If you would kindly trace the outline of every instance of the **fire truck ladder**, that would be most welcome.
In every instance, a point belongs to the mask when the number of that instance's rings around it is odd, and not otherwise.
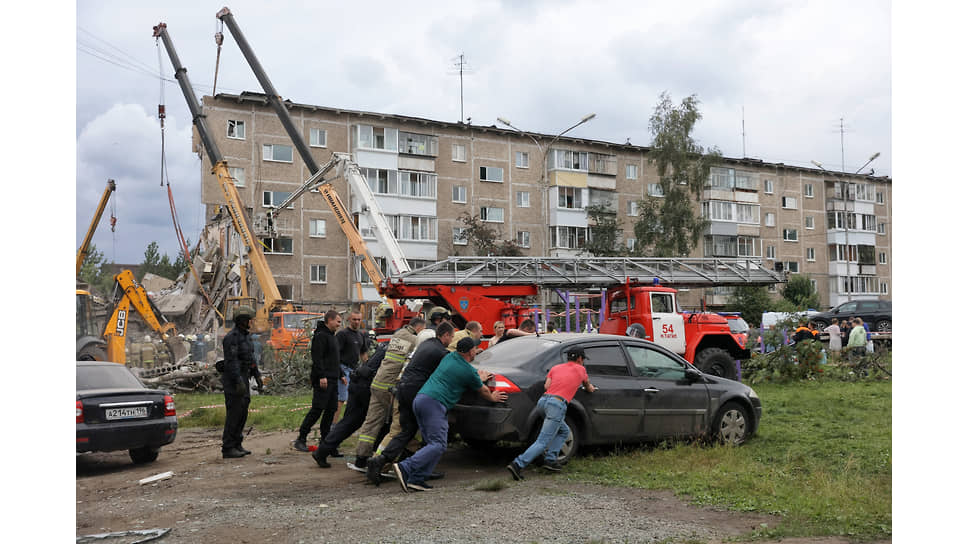
[[[599,288],[629,282],[637,284],[658,284],[673,287],[750,286],[765,286],[785,281],[782,275],[765,268],[759,259],[678,258],[616,258],[594,257],[551,258],[511,257],[451,257],[445,260],[405,273],[388,277],[384,286],[391,289],[393,285],[470,285],[493,286],[531,285],[546,288]]]

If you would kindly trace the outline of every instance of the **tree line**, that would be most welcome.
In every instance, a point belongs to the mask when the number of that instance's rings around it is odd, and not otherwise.
[[[115,262],[107,260],[103,252],[97,249],[96,245],[91,244],[88,254],[82,264],[80,275],[80,279],[89,285],[92,290],[104,296],[110,296],[115,286],[114,273]],[[174,281],[183,273],[188,270],[188,260],[181,251],[173,261],[166,253],[160,253],[157,241],[152,241],[145,250],[143,261],[139,264],[135,273],[136,280],[140,282],[148,272]]]

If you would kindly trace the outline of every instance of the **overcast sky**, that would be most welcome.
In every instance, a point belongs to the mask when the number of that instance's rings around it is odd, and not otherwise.
[[[703,118],[694,134],[704,147],[716,146],[728,157],[740,157],[745,156],[804,167],[815,159],[831,170],[857,171],[875,151],[882,155],[871,165],[879,175],[891,174],[891,4],[881,1],[727,1],[529,2],[528,1],[421,2],[419,10],[403,2],[233,2],[229,6],[280,95],[296,102],[457,122],[461,117],[457,55],[465,54],[464,114],[473,124],[492,125],[500,115],[524,130],[555,134],[593,111],[598,117],[572,132],[575,136],[648,146],[648,120],[662,90],[678,101],[694,92],[700,99]],[[77,87],[76,113],[77,216],[76,242],[79,246],[108,177],[117,180],[115,233],[108,228],[108,211],[93,241],[109,258],[121,263],[140,263],[146,245],[154,239],[173,258],[177,249],[165,188],[161,186],[161,131],[157,118],[157,103],[166,103],[166,164],[183,232],[194,241],[204,221],[199,202],[199,158],[190,151],[190,117],[177,84],[159,79],[159,49],[151,35],[153,26],[164,20],[198,96],[212,93],[216,56],[217,11],[226,4],[221,0],[181,2],[84,1],[77,4],[76,37]],[[262,91],[226,28],[216,89],[220,92]],[[161,76],[173,78],[170,62],[161,47]],[[841,118],[845,128],[841,155]]]

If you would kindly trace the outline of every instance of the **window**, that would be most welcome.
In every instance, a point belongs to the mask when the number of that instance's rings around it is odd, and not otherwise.
[[[799,263],[795,261],[792,261],[783,263],[784,269],[787,273],[795,274],[799,273]]]
[[[327,281],[327,269],[326,265],[312,264],[314,265],[310,265],[310,283],[315,284],[325,284]]]
[[[415,216],[402,215],[398,216],[387,216],[388,222],[393,232],[394,237],[399,240],[414,241],[436,241],[437,237],[436,229],[437,221],[436,217],[422,216]]]
[[[583,152],[555,149],[548,155],[548,169],[559,169],[583,171],[588,171],[588,152]]]
[[[325,129],[311,128],[310,131],[310,146],[315,147],[326,147],[327,143],[327,134]]]
[[[877,234],[884,235],[886,234],[886,223],[878,223],[877,226]]]
[[[288,145],[278,144],[263,144],[263,161],[286,162],[293,163],[293,147]]]
[[[503,182],[503,168],[482,166],[480,168],[480,181],[497,182]]]
[[[236,120],[228,120],[227,127],[227,137],[233,139],[245,139],[245,125],[244,121]]]
[[[664,354],[640,345],[626,345],[635,370],[636,375],[652,379],[681,380],[685,379],[685,370],[682,364]]]
[[[775,214],[770,212],[769,212],[765,214],[764,223],[764,225],[767,226],[772,227],[776,225],[775,218]]]
[[[234,183],[237,187],[245,187],[245,169],[238,167],[229,167],[228,169],[230,177],[233,179]]]
[[[279,238],[263,238],[262,240],[264,253],[287,254],[293,254],[293,239],[281,237]]]
[[[634,164],[626,164],[626,178],[632,180],[637,179],[638,175],[638,165]]]
[[[551,248],[576,249],[583,248],[586,242],[587,236],[587,229],[584,227],[576,227],[559,226],[555,227],[550,227]]]
[[[714,200],[702,203],[703,216],[714,221],[723,221],[736,222],[750,224],[759,224],[759,205]]]
[[[875,215],[861,214],[861,226],[862,230],[871,232],[875,232]]]
[[[797,209],[797,202],[796,198],[792,197],[782,197],[782,208],[787,209]]]
[[[876,192],[876,203],[879,204],[884,204],[885,200],[884,193],[880,191]]]
[[[737,214],[736,215],[738,223],[753,224],[759,224],[759,213],[760,209],[758,205],[740,203],[736,203]]]
[[[564,187],[560,186],[557,188],[558,194],[558,208],[573,209],[582,209],[582,189],[575,187]]]
[[[519,168],[529,168],[529,152],[522,152],[518,151],[516,154],[516,160],[515,165]]]
[[[516,241],[517,245],[523,248],[530,248],[530,231],[517,231],[516,236]]]
[[[812,183],[806,183],[804,186],[804,196],[807,198],[813,198],[814,196],[814,188]]]
[[[619,292],[609,303],[609,313],[613,314],[615,313],[626,312],[628,308],[627,300],[624,292]],[[634,295],[631,299],[631,308],[633,311],[636,307],[636,298]]]
[[[806,255],[806,259],[808,262],[812,262],[816,261],[815,252],[815,248],[807,248]]]
[[[760,247],[761,247],[759,239],[751,236],[737,236],[737,256],[742,257],[760,257]]]
[[[516,194],[516,203],[517,207],[522,208],[530,208],[530,193],[526,191],[517,191]]]
[[[626,247],[629,251],[633,251],[635,250],[635,246],[636,240],[635,238],[627,238],[626,241]]]
[[[399,132],[399,138],[398,151],[405,154],[435,157],[438,155],[438,138],[432,135],[418,134],[406,132]]]
[[[309,236],[319,238],[325,238],[326,234],[326,221],[322,219],[311,219],[309,223]]]
[[[627,216],[634,217],[639,216],[639,211],[638,202],[634,200],[627,201],[626,212]]]
[[[704,255],[708,257],[737,257],[737,237],[733,236],[715,235],[708,235],[704,237]]]
[[[466,187],[462,186],[454,186],[452,189],[452,201],[456,203],[467,203],[467,194]]]
[[[880,293],[885,295],[888,294],[888,283],[886,282],[881,282],[880,285]]]
[[[453,245],[467,245],[468,241],[466,235],[467,228],[456,227],[452,229],[453,235]]]
[[[753,177],[750,173],[742,172],[735,172],[735,187],[739,189],[744,189],[755,190],[757,186]]]
[[[879,252],[878,259],[879,264],[887,264],[887,257],[886,252]]]
[[[798,234],[796,229],[783,229],[783,241],[798,241]]]
[[[828,247],[828,260],[832,262],[858,262],[858,245],[830,244]]]
[[[810,215],[804,217],[804,225],[806,229],[811,230],[815,228],[814,223],[814,217]]]
[[[398,133],[397,129],[381,127],[375,127],[367,125],[358,125],[353,133],[358,147],[362,148],[397,151],[398,141]]]
[[[766,249],[766,258],[772,260],[776,258],[775,255],[775,247],[773,246],[767,246]]]
[[[462,144],[452,144],[452,160],[455,162],[466,162],[466,147]]]
[[[402,171],[396,172],[390,171],[390,177],[396,175],[398,179],[399,195],[404,196],[423,198],[436,198],[436,184],[437,178],[436,174],[422,172]]]
[[[774,192],[774,184],[773,180],[765,179],[763,183],[764,183],[764,193],[769,194],[773,194]]]
[[[656,183],[654,184],[647,184],[647,195],[654,197],[664,197],[664,191],[661,184]]]
[[[290,192],[274,191],[263,191],[263,207],[277,207],[285,201],[291,194]],[[294,209],[294,204],[290,204],[286,209]]]
[[[480,207],[480,216],[482,221],[489,222],[504,223],[504,209],[499,207]]]

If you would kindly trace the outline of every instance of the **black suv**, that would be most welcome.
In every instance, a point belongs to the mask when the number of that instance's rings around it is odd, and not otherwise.
[[[886,332],[891,330],[892,312],[892,301],[870,300],[857,300],[843,303],[827,312],[818,313],[810,316],[811,321],[821,330],[830,324],[833,319],[844,320],[853,317],[859,317],[869,326],[872,331]]]

